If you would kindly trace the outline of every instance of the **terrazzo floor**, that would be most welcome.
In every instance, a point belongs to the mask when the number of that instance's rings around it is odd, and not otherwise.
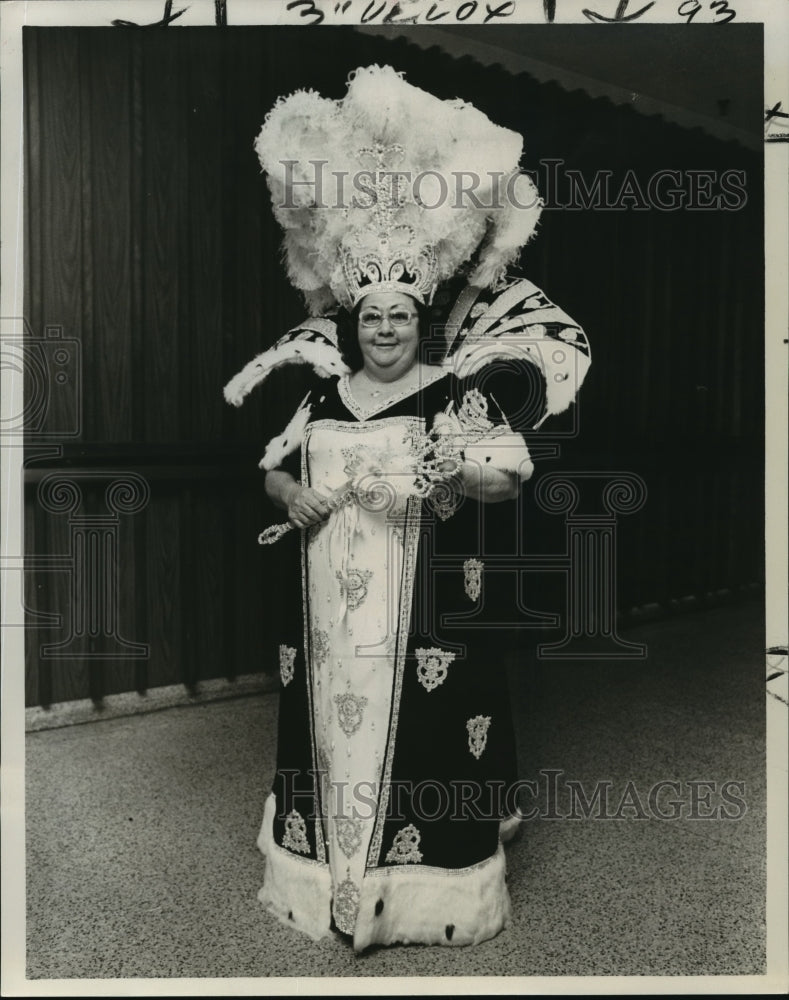
[[[262,695],[35,733],[27,739],[27,974],[29,978],[216,977],[463,975],[742,975],[764,973],[764,648],[760,607],[749,603],[642,625],[626,635],[649,646],[644,661],[535,661],[533,655],[512,662],[513,703],[519,732],[522,775],[546,786],[548,771],[557,771],[556,820],[543,816],[523,822],[519,838],[506,849],[514,920],[497,938],[472,948],[390,947],[355,955],[342,939],[314,943],[270,917],[255,899],[264,870],[255,842],[274,762],[277,695]],[[645,815],[626,805],[617,819],[569,819],[569,780],[580,781],[588,797],[598,782],[610,782],[608,814],[615,813],[630,783]],[[693,780],[715,782],[715,789],[698,786],[698,813],[723,808],[738,818],[690,818]],[[651,807],[648,794],[659,781],[677,781],[680,787],[664,789]],[[659,819],[655,811],[670,812],[672,798],[680,803],[678,819]],[[729,805],[720,798],[724,781],[745,783],[729,787]]]

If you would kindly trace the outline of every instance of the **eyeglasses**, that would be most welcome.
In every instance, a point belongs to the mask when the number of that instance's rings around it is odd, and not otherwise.
[[[408,324],[419,315],[417,313],[404,308],[394,308],[387,313],[390,324],[395,327],[401,327]],[[377,309],[369,308],[362,311],[359,316],[359,322],[362,327],[369,328],[375,328],[381,325],[384,317],[381,311]]]

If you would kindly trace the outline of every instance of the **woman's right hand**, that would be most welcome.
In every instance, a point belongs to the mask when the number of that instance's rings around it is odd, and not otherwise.
[[[314,489],[310,487],[303,487],[295,483],[286,498],[288,519],[298,528],[304,529],[325,520],[330,515],[330,509],[324,497]]]

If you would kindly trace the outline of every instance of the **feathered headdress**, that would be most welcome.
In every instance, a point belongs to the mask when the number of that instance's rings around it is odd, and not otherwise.
[[[482,288],[494,284],[534,232],[542,206],[532,180],[519,169],[523,137],[490,121],[481,111],[460,100],[444,101],[410,84],[391,67],[368,66],[352,73],[345,98],[331,101],[312,91],[300,91],[280,100],[268,115],[254,145],[267,176],[275,217],[284,230],[284,247],[290,281],[302,292],[313,315],[321,315],[338,304],[350,307],[369,291],[398,288],[422,302],[429,301],[436,285],[454,274],[478,252],[469,281]]]
[[[560,413],[571,404],[590,366],[590,349],[582,329],[529,281],[507,279],[506,271],[535,231],[542,205],[531,179],[519,170],[522,136],[492,123],[483,113],[461,100],[444,101],[410,84],[390,67],[372,66],[354,71],[343,100],[329,100],[312,91],[301,91],[280,100],[268,115],[254,144],[270,188],[275,216],[284,230],[284,246],[289,278],[303,293],[313,315],[247,364],[225,387],[225,399],[236,406],[277,367],[293,362],[309,363],[323,378],[348,372],[338,349],[335,323],[322,315],[337,305],[352,306],[370,291],[397,288],[427,303],[436,285],[469,264],[468,283],[447,318],[445,366],[463,378],[497,359],[523,358],[539,368],[546,383],[546,415]]]

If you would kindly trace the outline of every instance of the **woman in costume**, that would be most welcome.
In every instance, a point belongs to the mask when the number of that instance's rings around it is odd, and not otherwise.
[[[524,437],[507,416],[519,410],[518,392],[494,371],[497,359],[526,358],[542,392],[531,426],[569,405],[589,363],[583,331],[529,282],[508,280],[503,272],[532,234],[541,208],[531,181],[518,169],[522,140],[461,101],[443,102],[408,84],[389,67],[356,70],[342,102],[301,91],[277,103],[255,142],[285,239],[289,275],[316,314],[247,366],[226,388],[226,399],[237,405],[274,367],[294,360],[312,364],[317,380],[284,431],[270,442],[262,461],[269,495],[288,515],[288,523],[263,533],[261,541],[272,541],[289,529],[301,530],[303,626],[280,643],[281,692],[277,768],[258,843],[267,860],[261,899],[281,920],[318,939],[335,929],[352,937],[357,952],[374,943],[472,944],[497,935],[510,917],[502,842],[517,822],[506,792],[515,779],[514,741],[502,665],[471,654],[461,630],[446,623],[474,607],[484,587],[484,566],[475,549],[479,503],[512,502],[533,469]],[[318,159],[337,177],[363,173],[366,197],[327,205],[307,181]],[[427,308],[437,287],[464,269],[468,280],[438,336],[430,327]],[[426,195],[425,176],[437,180],[439,195],[463,170],[481,181],[466,204]]]

